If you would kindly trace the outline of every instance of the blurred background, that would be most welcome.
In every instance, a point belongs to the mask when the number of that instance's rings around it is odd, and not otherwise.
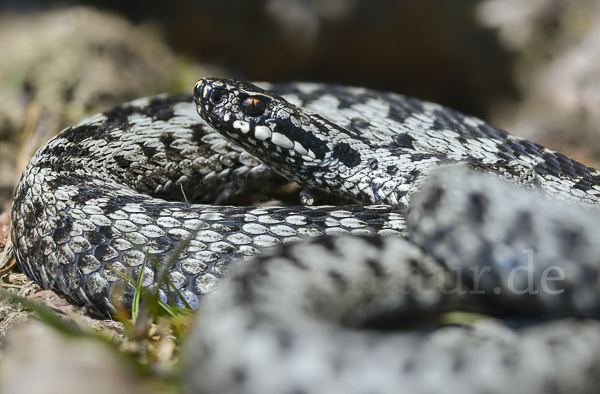
[[[63,128],[98,111],[135,98],[162,92],[190,92],[194,82],[202,76],[212,75],[264,81],[310,81],[354,85],[395,92],[441,103],[543,144],[592,165],[600,164],[600,0],[293,0],[177,0],[86,1],[0,0],[0,213],[8,209],[17,180],[31,155],[40,145]]]

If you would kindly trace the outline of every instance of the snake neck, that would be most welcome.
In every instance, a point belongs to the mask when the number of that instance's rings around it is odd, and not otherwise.
[[[251,84],[226,79],[206,78],[197,83],[194,92],[197,109],[201,117],[218,132],[253,155],[260,157],[264,163],[287,178],[311,190],[318,190],[337,195],[365,204],[407,205],[409,196],[424,169],[435,167],[440,155],[432,154],[420,154],[416,156],[399,145],[389,144],[377,144],[314,113],[298,108],[281,97]]]

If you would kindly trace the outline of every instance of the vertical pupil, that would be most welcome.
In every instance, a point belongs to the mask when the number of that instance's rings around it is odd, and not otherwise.
[[[263,99],[255,97],[248,97],[242,101],[242,108],[245,113],[250,116],[258,116],[265,112],[266,106],[265,102]]]

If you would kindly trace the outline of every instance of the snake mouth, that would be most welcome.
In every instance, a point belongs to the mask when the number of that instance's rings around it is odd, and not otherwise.
[[[204,119],[208,121],[204,116],[210,117],[214,116],[213,111],[216,103],[222,101],[225,96],[223,93],[225,92],[224,88],[215,89],[215,87],[209,78],[203,78],[197,82],[194,88],[193,95],[199,115]],[[218,102],[214,100],[218,98]]]
[[[227,92],[223,86],[215,86],[209,79],[205,78],[198,81],[195,86],[193,94],[196,107],[198,113],[203,120],[214,127],[218,130],[228,126],[220,113],[219,113],[217,105],[225,100]]]
[[[238,117],[232,113],[232,106],[240,105],[237,102],[248,95],[241,92],[228,81],[210,77],[201,79],[195,85],[193,94],[198,114],[204,120],[211,125],[220,133],[226,130],[232,131],[233,123]],[[257,106],[253,106],[252,110],[256,110]]]
[[[295,109],[282,98],[266,94],[261,88],[247,83],[245,84],[225,79],[207,77],[199,80],[194,87],[194,97],[198,113],[215,131],[229,139],[249,152],[270,157],[268,165],[300,166],[304,165],[315,166],[322,161],[331,149],[326,141],[320,139],[301,127],[301,120]],[[277,99],[280,106],[285,106],[290,109],[278,113],[272,109]]]

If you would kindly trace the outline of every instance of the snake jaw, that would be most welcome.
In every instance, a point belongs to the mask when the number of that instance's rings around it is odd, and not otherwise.
[[[312,167],[330,162],[338,144],[328,139],[332,128],[345,135],[348,131],[317,115],[301,109],[281,98],[254,85],[237,81],[214,78],[205,78],[198,81],[194,89],[194,97],[199,115],[221,134],[225,135],[251,153],[256,154],[266,153],[274,159],[268,165],[276,165],[280,161],[286,166],[295,161],[302,161],[304,165]],[[259,116],[249,116],[242,106],[249,100],[261,100],[265,107]]]
[[[199,115],[217,131],[252,154],[270,158],[265,163],[272,167],[279,169],[291,179],[298,181],[294,174],[299,168],[316,167],[326,159],[326,153],[332,149],[331,143],[316,137],[305,130],[312,126],[309,117],[297,108],[280,97],[269,93],[252,84],[214,78],[205,78],[198,81],[194,89],[194,97]],[[288,169],[291,165],[293,172]]]

